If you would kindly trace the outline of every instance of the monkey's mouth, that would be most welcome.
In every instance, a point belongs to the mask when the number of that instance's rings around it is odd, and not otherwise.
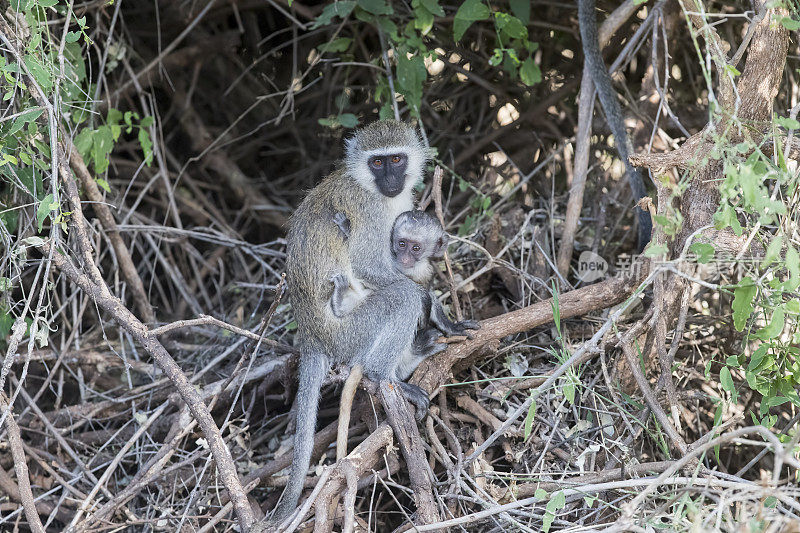
[[[414,267],[416,262],[413,257],[406,256],[402,256],[398,258],[398,261],[402,267],[402,268],[407,269],[413,268]]]
[[[394,197],[400,194],[403,189],[402,185],[390,185],[382,184],[384,185],[379,184],[378,187],[381,193],[385,196],[390,197]]]

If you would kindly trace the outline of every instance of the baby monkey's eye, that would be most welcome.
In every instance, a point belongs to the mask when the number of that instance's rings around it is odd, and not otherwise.
[[[397,155],[393,156],[392,155],[391,162],[395,164],[396,164],[400,162],[401,160],[401,156]]]
[[[420,251],[420,247],[417,243],[416,245],[412,246],[412,250],[415,252],[419,252]]]
[[[405,248],[406,246],[406,241],[402,240],[401,239],[398,243],[398,246],[401,248]]]
[[[375,158],[374,160],[373,158],[372,164],[373,166],[378,167],[382,166],[383,162],[381,158]]]

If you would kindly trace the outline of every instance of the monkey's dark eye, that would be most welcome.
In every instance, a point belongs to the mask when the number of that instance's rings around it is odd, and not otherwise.
[[[373,167],[380,168],[383,164],[383,159],[381,158],[374,158],[373,160],[372,158],[371,164]]]
[[[401,248],[405,248],[406,246],[406,242],[404,240],[400,240],[399,242],[398,240],[398,247]]]
[[[393,164],[397,164],[401,162],[402,160],[402,156],[398,155],[394,155],[393,157],[392,155],[391,161]]]
[[[412,250],[415,252],[419,252],[420,250],[420,245],[416,244],[412,246]]]

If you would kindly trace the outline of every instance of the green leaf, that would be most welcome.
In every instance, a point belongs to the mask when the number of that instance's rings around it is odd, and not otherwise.
[[[375,15],[388,15],[393,14],[393,8],[384,0],[357,0],[358,6],[366,11]]]
[[[49,194],[41,201],[37,207],[36,217],[37,221],[38,231],[41,232],[43,228],[43,224],[45,219],[49,216],[54,207],[57,209],[59,204],[53,202],[53,194]]]
[[[532,431],[532,427],[535,417],[537,406],[535,399],[532,399],[531,404],[529,407],[524,423],[524,440],[527,441]]]
[[[37,0],[38,5],[44,8],[49,8],[54,6],[58,4],[58,0]]]
[[[100,188],[104,190],[105,192],[109,193],[111,192],[110,187],[108,183],[105,179],[101,178],[97,177],[99,178],[96,178],[96,182]]]
[[[100,126],[94,133],[93,137],[92,152],[92,157],[94,164],[95,172],[102,173],[106,171],[110,165],[110,161],[109,157],[114,145],[112,130],[110,126]]]
[[[475,21],[488,19],[491,12],[489,8],[479,0],[466,0],[461,5],[455,15],[453,26],[454,38],[456,42],[460,40],[466,31]]]
[[[68,43],[74,43],[76,42],[80,39],[81,33],[76,31],[69,31],[65,36],[65,41]]]
[[[321,52],[343,52],[347,50],[350,46],[353,40],[350,38],[341,37],[328,42],[318,46],[317,49]]]
[[[565,506],[566,500],[565,495],[563,491],[559,491],[551,497],[546,506],[545,514],[542,519],[542,533],[548,533],[553,521],[554,521],[556,512]]]
[[[434,15],[431,13],[423,6],[418,6],[414,11],[415,16],[414,23],[414,27],[421,32],[422,36],[429,33],[433,26],[434,20]]]
[[[138,139],[143,151],[144,157],[144,161],[148,167],[151,165],[153,158],[153,144],[148,130],[140,127],[138,134]]]
[[[766,340],[775,338],[779,336],[783,329],[785,324],[785,314],[782,308],[779,307],[774,310],[770,323],[766,326],[758,331],[755,336],[762,340]]]
[[[53,86],[52,80],[50,74],[35,56],[28,54],[24,56],[23,60],[27,68],[36,82],[45,92],[49,92]]]
[[[427,77],[427,70],[425,67],[423,58],[419,55],[414,55],[409,58],[406,54],[398,54],[397,59],[397,73],[398,89],[405,97],[408,104],[418,113],[421,105],[422,89],[423,84]]]
[[[394,113],[392,104],[389,101],[381,106],[379,113],[379,120],[386,120],[394,118]]]
[[[419,0],[421,5],[428,11],[433,15],[438,16],[444,16],[445,14],[444,10],[439,4],[439,0]]]
[[[706,243],[695,242],[690,245],[689,251],[695,254],[699,263],[705,264],[709,262],[714,257],[715,249],[713,245]]]
[[[789,17],[784,17],[779,21],[784,27],[790,31],[794,31],[800,29],[800,21],[793,19]]]
[[[358,125],[358,121],[359,121],[357,116],[351,113],[343,113],[338,116],[338,121],[343,127],[348,128],[354,128]]]
[[[339,17],[344,18],[352,12],[356,5],[356,1],[352,0],[343,0],[326,5],[321,14],[317,18],[311,28],[312,30],[322,26],[329,25],[334,17]]]
[[[532,57],[528,57],[522,64],[519,72],[521,81],[529,86],[542,82],[542,76],[540,68],[534,61]]]
[[[74,140],[74,144],[79,153],[86,159],[90,155],[90,151],[93,143],[93,131],[89,128],[85,128],[76,135]]]
[[[669,251],[667,246],[664,244],[659,244],[657,245],[652,245],[648,247],[645,251],[644,256],[647,257],[655,257],[666,254]]]
[[[566,382],[562,388],[562,392],[570,405],[574,405],[575,395],[576,389],[574,384],[570,378],[566,378]]]
[[[769,345],[763,343],[752,355],[747,370],[752,373],[760,364],[768,351]]]
[[[783,290],[789,292],[794,292],[800,285],[800,255],[794,247],[788,244],[787,248],[785,261],[785,265],[789,273],[789,278],[783,285]]]
[[[559,491],[553,496],[547,506],[550,509],[554,511],[562,509],[566,505],[566,500],[565,495],[563,491]]]
[[[752,303],[757,293],[757,287],[751,277],[747,276],[740,281],[734,292],[734,299],[732,303],[734,327],[738,331],[743,331],[747,321],[754,309]]]
[[[764,499],[764,506],[768,508],[774,508],[777,506],[778,502],[778,498],[775,496],[769,496]]]
[[[780,257],[780,252],[782,248],[783,240],[783,235],[778,235],[772,240],[768,246],[765,256],[761,264],[761,268],[766,268],[777,259]]]
[[[107,114],[107,118],[106,122],[110,125],[112,124],[114,125],[119,124],[119,122],[123,120],[124,114],[120,111],[114,108],[109,108]]]
[[[781,396],[776,396],[774,397],[766,398],[764,402],[767,408],[779,406],[790,401],[788,398]]]
[[[0,226],[4,226],[8,233],[14,233],[18,226],[19,212],[16,210],[9,210],[11,211],[0,212]],[[0,338],[2,338],[2,334],[0,334]]]
[[[800,122],[794,119],[787,117],[782,117],[776,116],[775,121],[778,125],[783,127],[787,129],[794,130],[800,129]]]
[[[142,128],[148,128],[152,126],[155,122],[155,120],[153,116],[146,116],[141,119],[139,126]]]
[[[35,121],[44,111],[41,107],[37,107],[25,111],[18,116],[14,121],[7,135],[10,136],[18,132],[30,121]]]
[[[511,38],[520,39],[527,39],[528,34],[527,29],[520,19],[507,13],[497,12],[495,14],[496,25],[499,31]]]
[[[736,77],[741,75],[741,72],[733,66],[731,65],[725,65],[724,70],[724,72],[732,77]]]
[[[723,366],[720,372],[720,382],[722,386],[723,390],[732,393],[735,391],[735,387],[730,370],[727,366]]]
[[[14,11],[21,12],[28,10],[31,0],[10,0],[9,4]],[[0,329],[0,338],[4,337]],[[2,312],[0,309],[0,317],[3,317]]]

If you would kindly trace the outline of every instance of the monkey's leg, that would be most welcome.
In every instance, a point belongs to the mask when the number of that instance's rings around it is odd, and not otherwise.
[[[454,322],[449,319],[439,301],[432,292],[429,293],[430,303],[430,321],[443,333],[447,336],[465,335],[469,338],[472,338],[472,334],[466,330],[475,329],[480,329],[480,325],[477,321],[471,320],[465,320],[458,322]]]
[[[297,406],[293,455],[289,479],[280,501],[271,519],[274,524],[282,521],[295,511],[301,494],[311,458],[321,386],[329,370],[329,360],[325,354],[309,347],[301,347],[301,354],[298,372],[298,389],[296,398]]]
[[[350,373],[343,387],[340,403],[338,426],[337,435],[336,460],[339,461],[347,455],[347,445],[349,426],[354,396],[363,374],[363,365],[357,364],[351,368]]]
[[[441,333],[436,328],[427,328],[417,332],[409,352],[400,357],[396,372],[396,379],[404,381],[409,377],[421,362],[430,356],[445,350],[448,344],[436,342],[441,337]]]
[[[427,406],[427,394],[417,387],[402,382],[422,359],[414,350],[414,341],[420,319],[425,316],[424,299],[425,294],[418,285],[406,277],[402,277],[370,295],[361,305],[343,320],[342,332],[350,332],[350,336],[343,338],[341,342],[356,354],[354,362],[364,364],[364,374],[374,381],[386,381],[397,383],[404,392],[410,393],[410,399],[423,415]]]

